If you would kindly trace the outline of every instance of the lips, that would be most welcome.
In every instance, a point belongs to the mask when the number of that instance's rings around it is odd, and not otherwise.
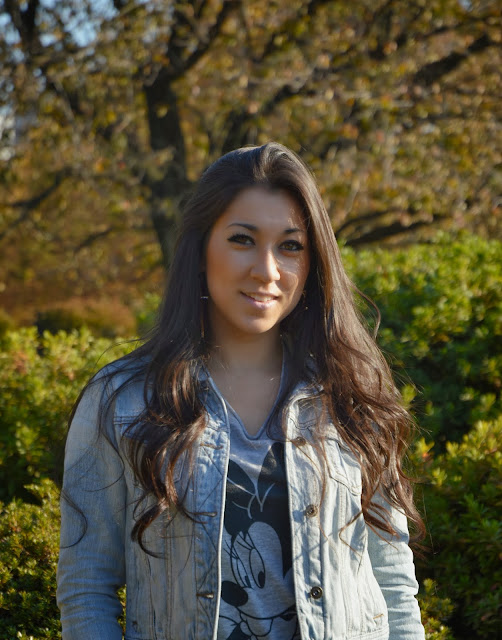
[[[271,302],[277,299],[277,296],[276,296],[269,294],[253,293],[247,292],[243,292],[245,296],[246,296],[256,301],[256,302],[263,303]]]

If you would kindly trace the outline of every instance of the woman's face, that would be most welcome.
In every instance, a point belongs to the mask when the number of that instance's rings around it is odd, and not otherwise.
[[[290,314],[300,300],[309,273],[310,251],[306,227],[298,203],[285,191],[252,187],[241,192],[217,221],[210,232],[206,249],[205,271],[209,296],[208,304],[209,318],[215,338],[220,342],[227,337],[234,339],[247,339],[251,336],[279,330],[279,323]]]

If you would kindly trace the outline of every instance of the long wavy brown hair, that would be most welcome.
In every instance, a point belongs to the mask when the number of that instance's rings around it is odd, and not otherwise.
[[[376,489],[380,488],[391,503],[405,512],[419,534],[423,534],[423,523],[413,503],[411,481],[403,471],[402,462],[410,436],[412,421],[404,408],[387,364],[361,317],[355,299],[363,297],[346,274],[328,215],[313,175],[299,157],[286,147],[274,142],[258,147],[247,147],[227,153],[205,171],[185,207],[173,261],[157,322],[141,346],[123,360],[118,370],[130,370],[130,380],[141,379],[144,383],[145,410],[129,428],[135,430],[133,439],[126,434],[130,464],[144,491],[145,507],[140,509],[131,536],[143,547],[143,535],[150,524],[166,510],[180,511],[188,516],[174,482],[174,468],[181,455],[190,452],[205,428],[205,413],[198,376],[211,347],[206,304],[201,295],[204,284],[200,275],[206,241],[214,224],[241,191],[255,186],[286,192],[297,201],[305,217],[311,251],[311,265],[306,287],[306,301],[282,322],[281,331],[285,339],[295,336],[289,388],[315,374],[314,382],[321,391],[322,403],[343,440],[360,461],[362,478],[362,513],[369,526],[391,535],[395,533],[387,513],[373,502]],[[319,444],[322,450],[322,427],[318,425]]]

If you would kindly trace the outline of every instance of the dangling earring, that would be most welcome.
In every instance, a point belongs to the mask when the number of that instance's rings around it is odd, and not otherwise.
[[[199,281],[200,299],[203,300],[207,300],[209,299],[206,279],[206,275],[204,271],[200,271],[202,272],[199,272]]]
[[[206,340],[205,339],[205,328],[204,315],[205,313],[204,302],[208,300],[209,298],[207,289],[207,285],[205,279],[205,273],[201,271],[199,275],[200,293],[200,299],[202,302],[200,312],[200,332],[202,341]]]
[[[305,288],[302,293],[302,302],[303,310],[306,311],[308,310],[307,299],[307,292]]]
[[[202,341],[205,341],[205,336],[204,317],[204,311],[205,310],[201,309],[200,318],[200,332]]]
[[[202,341],[205,341],[205,324],[204,319],[205,311],[204,302],[208,300],[208,296],[205,296],[201,295],[200,298],[202,302],[200,313],[200,332]]]

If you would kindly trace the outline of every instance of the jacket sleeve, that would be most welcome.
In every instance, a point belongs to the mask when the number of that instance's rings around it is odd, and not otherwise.
[[[372,500],[388,509],[391,517],[392,524],[398,536],[391,536],[383,532],[376,533],[368,526],[368,549],[374,574],[385,598],[388,610],[390,632],[389,640],[424,640],[425,634],[421,621],[420,611],[416,597],[418,590],[418,584],[416,579],[412,552],[408,544],[409,538],[407,519],[404,513],[389,505],[379,492]]]
[[[71,424],[66,445],[61,513],[61,531],[58,576],[57,599],[61,614],[63,640],[91,640],[97,638],[121,640],[122,631],[117,619],[123,611],[116,592],[125,582],[124,540],[126,493],[123,462],[119,454],[111,417],[105,417],[101,429],[98,428],[100,412],[107,395],[104,381],[99,379],[89,385],[79,403]]]

